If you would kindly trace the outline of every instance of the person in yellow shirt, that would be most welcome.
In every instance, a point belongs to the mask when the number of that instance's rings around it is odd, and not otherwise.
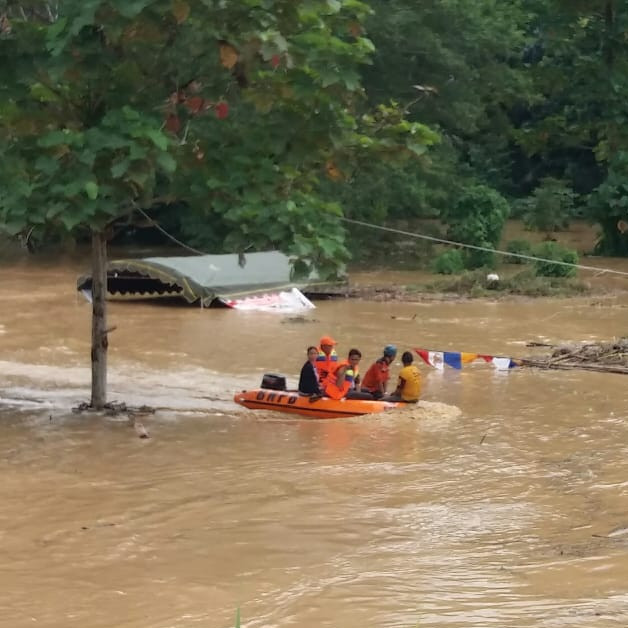
[[[413,363],[413,356],[411,352],[407,351],[402,354],[402,358],[403,367],[399,373],[397,388],[392,394],[381,399],[385,401],[390,401],[411,403],[415,403],[419,400],[421,389],[421,375],[419,370]]]

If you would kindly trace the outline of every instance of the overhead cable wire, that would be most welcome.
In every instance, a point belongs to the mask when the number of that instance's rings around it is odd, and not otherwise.
[[[356,225],[418,239],[423,239],[439,243],[497,254],[510,257],[542,262],[592,271],[615,274],[623,276],[628,276],[628,272],[614,269],[591,266],[550,259],[519,253],[510,252],[483,246],[476,245],[457,242],[450,240],[427,235],[379,225],[349,218],[340,217],[341,221]]]
[[[442,244],[493,253],[504,256],[576,268],[582,270],[628,276],[628,272],[619,270],[573,263],[534,256],[520,253],[510,252],[483,246],[463,243],[415,232],[408,231],[344,217],[340,217],[340,220],[347,223],[418,239],[422,239]],[[208,254],[185,244],[170,234],[163,228],[140,207],[134,208],[155,226],[164,236],[183,248],[198,255]]]
[[[201,255],[205,255],[207,254],[199,250],[193,248],[180,241],[176,238],[170,234],[159,225],[157,221],[150,217],[144,210],[139,207],[135,207],[134,209],[144,216],[154,227],[169,239],[178,245],[187,250],[196,254]]]

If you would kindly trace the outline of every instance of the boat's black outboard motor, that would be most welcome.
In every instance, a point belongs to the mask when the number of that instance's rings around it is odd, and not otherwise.
[[[286,379],[284,376],[273,374],[268,373],[264,374],[262,379],[261,388],[275,390],[283,391],[287,390],[286,385]]]

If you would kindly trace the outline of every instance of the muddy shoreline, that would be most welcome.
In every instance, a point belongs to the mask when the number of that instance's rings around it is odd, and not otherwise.
[[[350,287],[345,294],[345,298],[382,302],[392,301],[403,303],[458,302],[507,301],[531,301],[547,299],[553,299],[567,300],[588,298],[595,299],[591,305],[610,306],[615,304],[605,302],[628,294],[628,289],[610,289],[602,287],[597,289],[591,288],[584,292],[573,294],[526,294],[510,292],[499,290],[487,290],[485,294],[474,295],[455,292],[440,292],[428,290],[422,291],[416,288],[409,289],[405,286],[359,285]],[[628,305],[617,304],[618,307],[628,307]]]

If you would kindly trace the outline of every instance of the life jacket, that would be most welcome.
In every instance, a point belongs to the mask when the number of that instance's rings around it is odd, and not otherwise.
[[[389,364],[384,358],[380,358],[374,363],[373,363],[367,371],[362,381],[361,385],[362,389],[365,389],[371,392],[377,392],[379,389],[379,384],[383,383],[385,386],[389,378]]]
[[[348,360],[343,360],[335,365],[332,372],[329,373],[323,384],[323,389],[326,396],[337,400],[343,398],[354,386],[355,379],[358,375],[359,370],[356,366],[355,370]],[[344,374],[344,378],[341,386],[337,386],[337,371],[343,367],[347,367]]]
[[[338,356],[334,348],[328,357],[319,346],[318,351],[318,355],[314,364],[316,369],[319,381],[321,384],[336,367],[338,362]]]

